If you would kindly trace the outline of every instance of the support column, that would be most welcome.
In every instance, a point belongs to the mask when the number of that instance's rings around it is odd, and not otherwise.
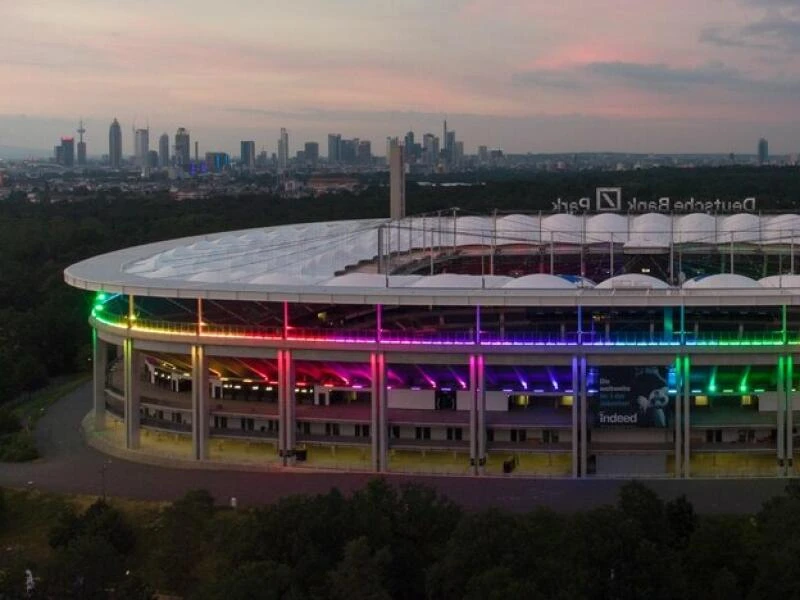
[[[388,427],[381,426],[384,421],[381,417],[382,412],[386,413],[386,399],[387,393],[385,373],[385,358],[382,352],[373,352],[370,357],[371,375],[371,444],[372,470],[384,472],[388,470],[387,458],[384,449],[387,444],[382,442],[382,438],[388,437]]]
[[[209,420],[209,388],[208,361],[204,345],[193,345],[191,349],[192,369],[192,451],[194,460],[208,460]]]
[[[787,355],[786,362],[786,453],[787,475],[792,476],[794,471],[793,468],[793,372],[793,355]]]
[[[125,445],[127,449],[138,449],[140,445],[140,377],[139,369],[140,363],[139,353],[135,351],[133,338],[125,338],[123,345],[124,383],[124,396]]]
[[[472,473],[477,475],[477,442],[478,434],[477,411],[477,386],[477,359],[475,355],[470,355],[469,362],[469,377],[470,395],[469,418],[469,436],[470,464]]]
[[[486,455],[486,396],[485,379],[484,356],[479,354],[476,358],[478,383],[477,388],[477,455],[478,473],[482,475],[485,473]]]
[[[781,355],[778,359],[778,370],[777,377],[778,381],[777,422],[777,454],[778,472],[779,476],[785,475],[785,446],[786,442],[785,419],[784,419],[786,407],[786,380],[785,357]]]
[[[681,478],[683,473],[682,454],[682,431],[683,395],[682,393],[684,378],[683,362],[681,357],[676,358],[676,381],[677,381],[675,393],[674,420],[674,478]]]
[[[108,365],[108,344],[99,337],[96,329],[93,328],[92,332],[93,350],[93,393],[94,419],[94,427],[96,431],[101,431],[105,429],[106,421],[106,402],[105,398],[106,376]]]
[[[292,464],[295,446],[295,431],[296,427],[295,410],[295,382],[294,366],[291,351],[287,350],[278,350],[279,422],[279,455],[283,457],[283,465]]]
[[[586,357],[582,356],[579,362],[579,384],[578,388],[579,392],[580,426],[580,472],[582,477],[587,477],[588,457],[588,422],[587,399],[587,366]]]
[[[690,408],[691,410],[690,388],[691,360],[689,356],[683,356],[683,367],[682,371],[683,377],[682,395],[683,409],[682,422],[683,420],[683,459],[684,463],[683,470],[683,476],[688,479],[691,475],[691,458],[690,435]]]
[[[386,378],[386,366],[384,353],[378,353],[378,371],[380,375],[380,389],[382,392],[378,397],[378,420],[379,430],[378,434],[379,446],[379,464],[382,471],[389,471],[388,456],[388,449],[389,427]]]
[[[579,373],[579,357],[573,355],[572,362],[572,404],[571,408],[572,418],[572,431],[571,435],[572,453],[572,477],[576,479],[579,475],[579,442],[578,438],[579,434],[578,403]]]

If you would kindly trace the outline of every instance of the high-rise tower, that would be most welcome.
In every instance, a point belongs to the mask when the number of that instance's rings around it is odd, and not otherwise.
[[[79,135],[79,141],[77,147],[77,164],[80,166],[86,166],[86,144],[84,141],[83,136],[86,131],[83,125],[82,118],[79,123],[79,128],[76,130]]]
[[[113,169],[120,169],[122,158],[122,137],[121,128],[117,119],[115,117],[109,129],[109,166]]]
[[[146,167],[147,165],[149,149],[149,128],[144,129],[135,129],[135,156],[138,166],[142,167]]]
[[[169,166],[169,137],[167,133],[163,133],[159,139],[159,154],[158,163],[160,168],[165,168]]]
[[[177,167],[185,169],[189,169],[191,158],[190,151],[190,135],[187,129],[179,127],[175,135],[175,145],[174,149],[175,155],[175,162]]]
[[[768,141],[764,138],[760,138],[758,144],[758,161],[760,165],[766,165],[769,161],[769,152]]]
[[[250,170],[255,169],[255,142],[253,141],[244,140],[240,142],[240,164],[243,169]]]
[[[288,132],[285,128],[281,128],[280,133],[280,138],[278,142],[278,165],[279,169],[284,170],[288,168],[289,146]]]

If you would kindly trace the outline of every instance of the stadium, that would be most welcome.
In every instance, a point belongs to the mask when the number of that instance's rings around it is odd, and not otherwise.
[[[90,433],[133,454],[158,456],[162,463],[193,461],[221,466],[247,464],[262,467],[545,477],[742,477],[794,475],[796,389],[793,354],[800,349],[800,275],[795,275],[795,240],[800,240],[800,216],[792,214],[552,214],[466,215],[452,212],[395,219],[357,220],[276,226],[166,241],[117,251],[72,265],[64,273],[68,284],[96,293],[90,320],[94,338],[94,407]]]

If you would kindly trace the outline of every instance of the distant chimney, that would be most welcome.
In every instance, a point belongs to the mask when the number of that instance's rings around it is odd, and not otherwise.
[[[390,218],[394,220],[404,218],[406,213],[405,190],[406,192],[405,178],[404,149],[397,139],[393,139],[390,143],[389,163],[390,175]]]

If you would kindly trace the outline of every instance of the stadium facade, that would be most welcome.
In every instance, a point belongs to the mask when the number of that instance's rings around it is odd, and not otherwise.
[[[72,265],[64,273],[68,284],[97,293],[90,321],[94,334],[94,420],[96,432],[119,427],[126,448],[136,451],[145,435],[187,439],[185,459],[216,460],[222,448],[244,443],[262,448],[265,464],[374,470],[580,477],[647,475],[672,477],[794,475],[795,431],[793,411],[800,405],[794,362],[800,347],[800,275],[794,275],[800,215],[643,214],[459,216],[454,213],[385,220],[357,220],[271,227],[174,240],[116,251]]]

